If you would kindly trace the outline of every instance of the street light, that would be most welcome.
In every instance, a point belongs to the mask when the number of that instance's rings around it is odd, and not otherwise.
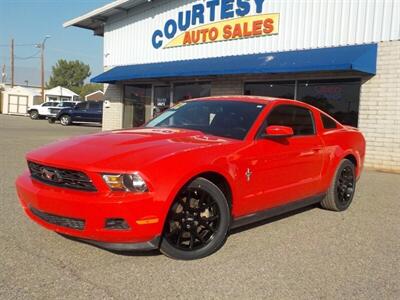
[[[36,47],[40,49],[41,51],[41,93],[43,103],[45,101],[44,94],[44,54],[45,44],[46,40],[50,38],[51,37],[50,35],[46,35],[42,42],[42,43],[36,45]]]

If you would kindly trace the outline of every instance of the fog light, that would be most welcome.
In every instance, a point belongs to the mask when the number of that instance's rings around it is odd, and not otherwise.
[[[119,230],[129,229],[130,227],[126,221],[122,218],[107,218],[105,222],[105,228],[108,229],[121,229]]]

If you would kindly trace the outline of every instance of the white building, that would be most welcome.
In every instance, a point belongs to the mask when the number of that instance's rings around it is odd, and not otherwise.
[[[37,104],[43,103],[42,102],[41,92],[40,88],[35,87],[31,87],[15,86],[12,88],[9,86],[4,86],[4,89],[1,93],[1,105],[2,103],[1,112],[4,114],[25,115],[27,111],[27,107]]]
[[[194,97],[227,94],[249,94],[293,98],[310,103],[326,111],[343,123],[359,127],[366,137],[367,143],[366,167],[400,171],[400,1],[396,0],[226,0],[195,0],[191,1],[169,0],[140,1],[136,0],[118,0],[65,23],[64,27],[75,26],[91,30],[96,34],[104,37],[104,73],[94,77],[91,81],[105,83],[105,98],[110,101],[109,107],[104,109],[103,128],[108,129],[136,126],[151,118],[154,108],[165,109],[182,100]]]
[[[72,91],[64,87],[58,86],[51,89],[45,91],[45,101],[74,101],[79,99],[79,95]]]

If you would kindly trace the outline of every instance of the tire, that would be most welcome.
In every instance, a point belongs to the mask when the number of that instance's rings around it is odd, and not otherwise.
[[[229,206],[226,198],[221,190],[212,182],[202,177],[198,177],[188,184],[180,191],[170,209],[166,220],[160,246],[160,251],[167,256],[174,259],[187,260],[199,259],[210,255],[215,252],[223,246],[226,240],[231,219]]]
[[[36,120],[39,119],[39,114],[37,110],[33,110],[29,112],[29,115],[32,120]]]
[[[68,115],[62,115],[60,118],[60,122],[63,126],[67,126],[73,123],[72,122],[72,121],[70,116]]]
[[[347,209],[350,205],[353,199],[355,191],[356,185],[355,165],[351,161],[347,159],[343,159],[340,163],[335,173],[330,187],[325,198],[321,202],[321,206],[326,209],[334,211],[343,211]]]

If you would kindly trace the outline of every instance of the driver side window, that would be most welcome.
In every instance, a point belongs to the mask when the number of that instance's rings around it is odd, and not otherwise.
[[[270,126],[275,125],[291,127],[293,130],[295,136],[300,136],[315,135],[315,129],[313,117],[311,111],[306,108],[298,106],[292,105],[281,105],[274,108],[271,113],[267,117],[267,122],[266,126]]]
[[[78,103],[75,108],[79,110],[83,110],[87,108],[87,104],[89,103],[83,102],[79,103]]]

